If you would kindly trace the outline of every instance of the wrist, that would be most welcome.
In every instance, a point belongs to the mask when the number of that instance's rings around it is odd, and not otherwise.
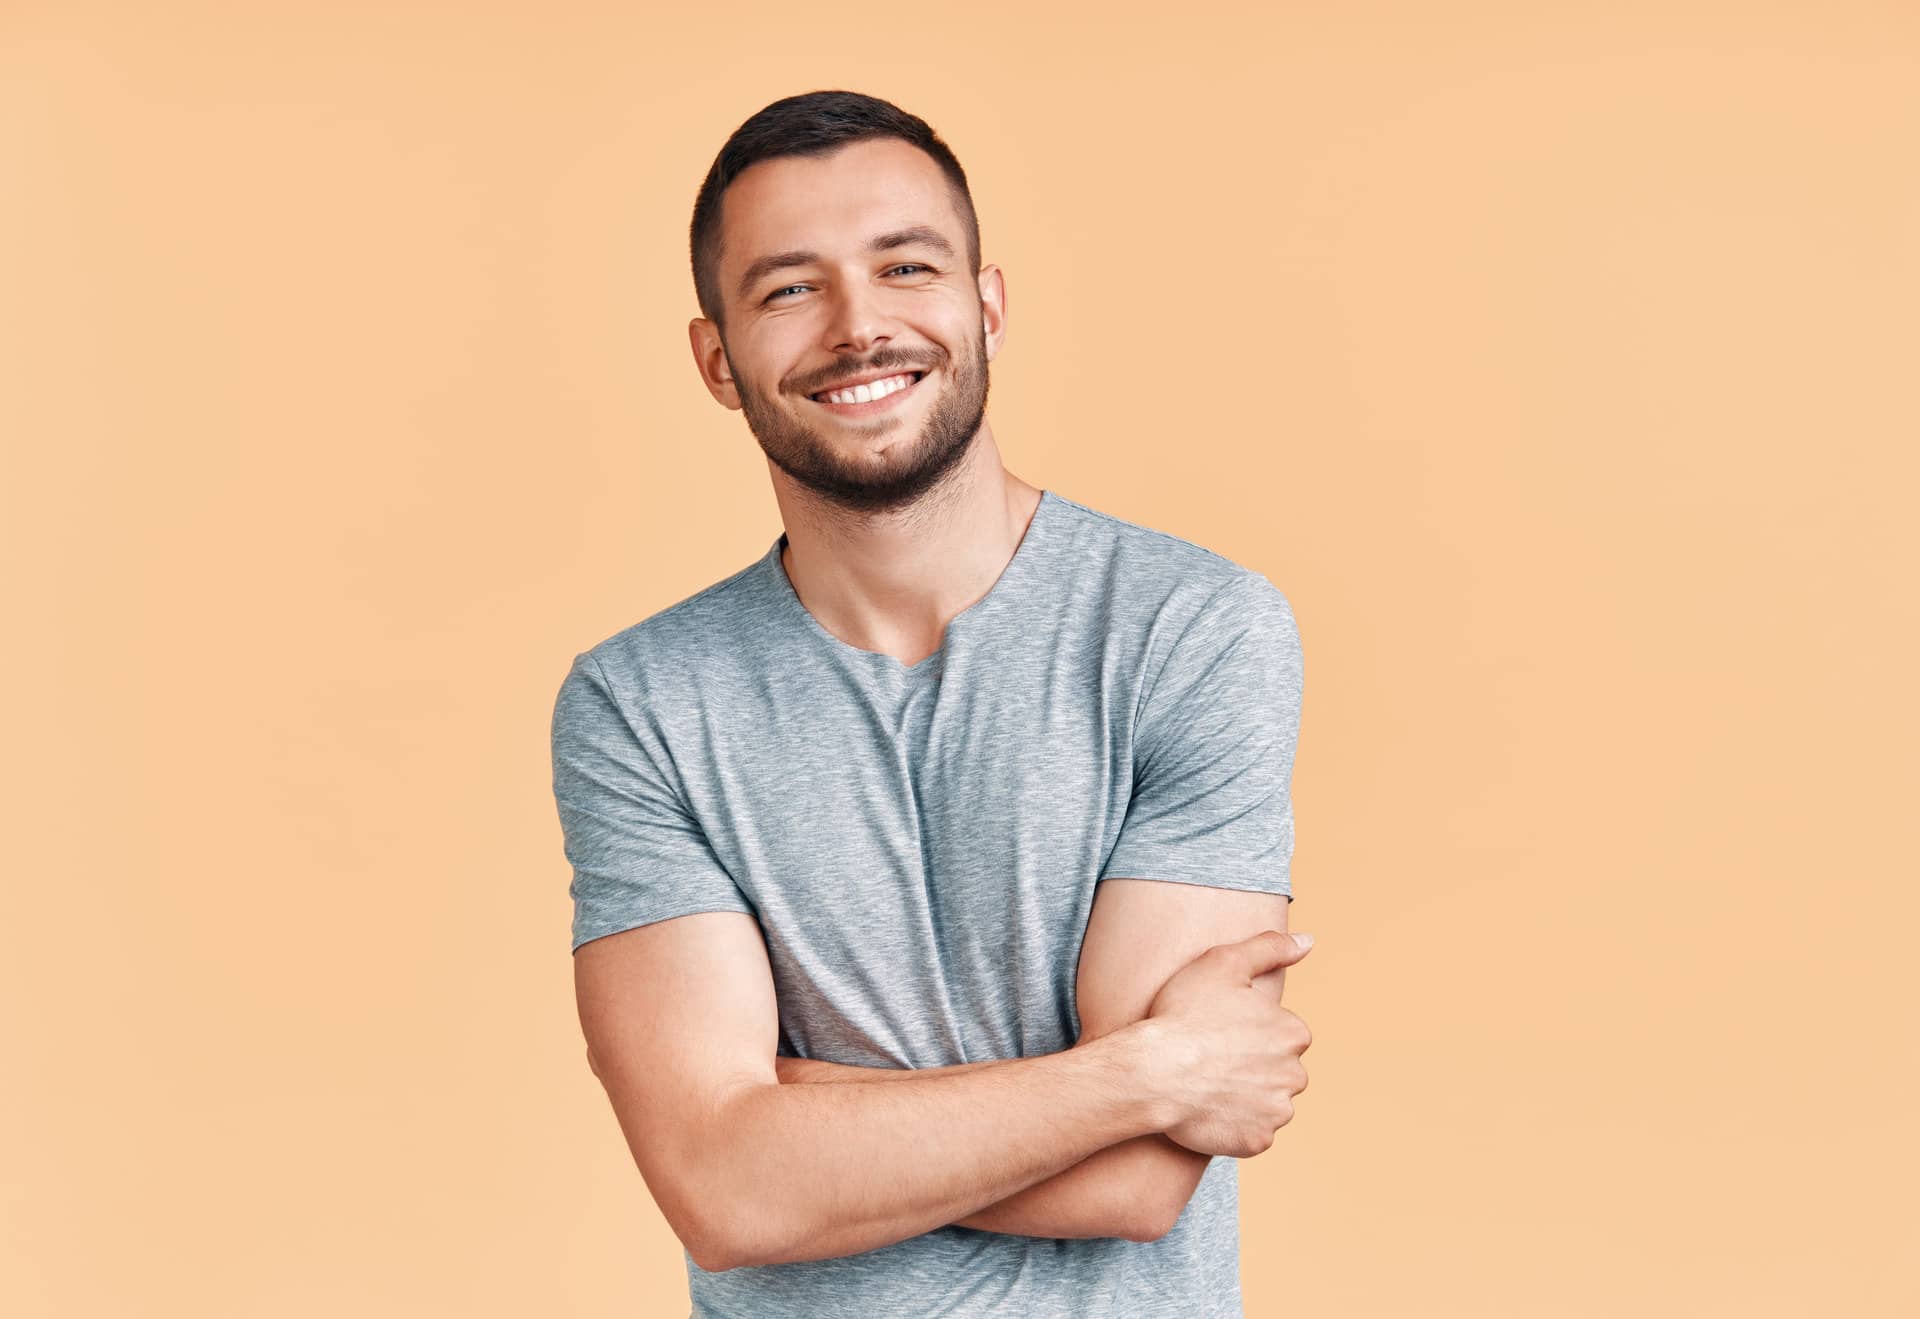
[[[1091,1047],[1107,1046],[1115,1063],[1141,1101],[1143,1117],[1152,1132],[1162,1132],[1187,1118],[1178,1087],[1179,1066],[1174,1056],[1174,1035],[1165,1022],[1149,1017],[1130,1024],[1092,1042]]]

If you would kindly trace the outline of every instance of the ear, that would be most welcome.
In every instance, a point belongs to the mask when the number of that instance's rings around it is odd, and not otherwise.
[[[987,360],[994,360],[1006,336],[1007,307],[1004,277],[998,265],[987,265],[979,272],[978,280],[982,311]]]
[[[703,382],[715,399],[730,410],[740,410],[742,406],[718,327],[711,319],[696,316],[688,325],[690,346]]]

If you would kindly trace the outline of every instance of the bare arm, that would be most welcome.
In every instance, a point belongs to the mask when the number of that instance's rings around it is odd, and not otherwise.
[[[1151,1155],[1163,1147],[1179,1148],[1158,1134],[1133,1137],[1103,1148],[1066,1169],[956,1221],[958,1226],[997,1233],[1055,1238],[1117,1237],[1139,1241],[1153,1239],[1162,1187]],[[918,1076],[943,1075],[1001,1066],[1007,1059],[923,1069],[855,1066],[782,1056],[775,1060],[779,1079],[784,1084],[835,1084],[894,1081]]]
[[[1264,929],[1287,930],[1288,904],[1285,896],[1179,883],[1113,878],[1099,886],[1077,970],[1077,998],[1082,1024],[1081,1043],[1105,1036],[1142,1019],[1159,988],[1176,971],[1210,947]],[[1117,1236],[1139,1241],[1158,1239],[1179,1218],[1211,1161],[1156,1131],[1111,1144],[1063,1171],[958,1220],[958,1225],[993,1232],[1049,1237]],[[780,1080],[792,1085],[896,1079],[1000,1066],[1000,1060],[921,1070],[860,1067],[783,1057],[775,1059]],[[1254,980],[1277,1000],[1283,995],[1284,968]]]
[[[590,1056],[650,1190],[697,1264],[710,1269],[836,1257],[871,1250],[945,1225],[1013,1195],[1113,1144],[1166,1128],[1182,1116],[1150,1024],[1062,1053],[874,1084],[782,1085],[776,1072],[777,1010],[763,939],[752,916],[706,911],[588,941],[575,953],[576,989]]]

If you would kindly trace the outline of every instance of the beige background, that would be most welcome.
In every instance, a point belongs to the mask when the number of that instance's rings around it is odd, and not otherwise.
[[[569,908],[545,743],[553,694],[576,651],[747,564],[780,530],[763,459],[739,416],[714,406],[691,365],[686,230],[696,185],[729,130],[778,95],[845,85],[928,117],[966,164],[1012,313],[989,409],[1013,470],[1062,494],[1202,543],[1268,575],[1294,602],[1307,655],[1293,921],[1320,941],[1288,992],[1315,1032],[1311,1091],[1272,1152],[1243,1165],[1243,1279],[1249,1317],[1915,1314],[1915,704],[1920,15],[1905,3],[842,7],[733,3],[662,17],[616,4],[101,4],[0,7],[0,430],[4,431],[8,853],[0,927],[0,1312],[18,1316],[683,1315],[684,1268],[582,1056],[566,951]]]

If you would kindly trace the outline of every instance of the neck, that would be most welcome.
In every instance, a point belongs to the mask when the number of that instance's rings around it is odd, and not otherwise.
[[[1007,471],[984,433],[964,462],[927,495],[909,507],[879,515],[852,514],[826,506],[776,479],[776,493],[788,538],[781,562],[803,605],[827,631],[858,648],[892,655],[910,665],[940,648],[948,622],[990,592],[1018,549],[1041,496],[1041,490]]]

